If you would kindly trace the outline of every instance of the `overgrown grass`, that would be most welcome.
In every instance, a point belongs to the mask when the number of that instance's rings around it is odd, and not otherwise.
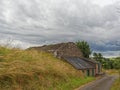
[[[120,78],[116,79],[111,89],[112,90],[120,90],[120,79],[118,79]]]
[[[34,50],[25,50],[15,49],[11,49],[4,47],[0,47],[0,90],[73,90],[73,89],[94,79],[94,78],[89,77],[85,78],[81,71],[79,71],[75,69],[70,65],[67,63],[63,62],[63,61],[56,58],[50,54],[49,53],[41,52],[43,51],[38,52]]]
[[[110,70],[105,70],[103,71],[110,75],[118,75],[119,73],[119,71],[115,69],[108,69]]]

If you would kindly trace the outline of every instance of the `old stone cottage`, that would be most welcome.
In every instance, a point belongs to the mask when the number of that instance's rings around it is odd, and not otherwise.
[[[101,64],[93,60],[88,59],[84,58],[82,53],[80,49],[78,49],[78,47],[74,44],[76,43],[70,42],[66,43],[62,43],[51,45],[46,45],[39,47],[32,47],[32,49],[39,50],[41,50],[52,53],[55,57],[65,60],[67,62],[77,69],[80,70],[82,70],[83,73],[88,76],[94,76],[100,73],[101,71]]]

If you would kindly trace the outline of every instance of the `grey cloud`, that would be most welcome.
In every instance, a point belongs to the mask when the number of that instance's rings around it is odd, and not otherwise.
[[[9,37],[10,37],[19,41],[25,43],[23,42],[30,43],[27,45],[32,45],[45,44],[66,41],[70,41],[85,40],[92,43],[98,42],[96,43],[100,44],[99,41],[103,41],[105,47],[106,44],[109,47],[106,49],[111,50],[110,47],[118,47],[114,43],[114,41],[118,43],[119,45],[120,41],[118,40],[120,37],[120,31],[119,33],[120,25],[120,16],[118,12],[117,12],[119,5],[118,3],[115,3],[102,7],[96,4],[92,3],[94,1],[86,0],[83,1],[79,0],[8,0],[1,0],[0,3],[0,36],[3,40]],[[111,46],[107,41],[111,42],[113,45]],[[98,47],[102,47],[104,45],[97,45]],[[94,51],[96,49],[94,45],[93,46]]]
[[[106,57],[119,57],[120,51],[107,51],[103,52],[99,52],[101,53]]]

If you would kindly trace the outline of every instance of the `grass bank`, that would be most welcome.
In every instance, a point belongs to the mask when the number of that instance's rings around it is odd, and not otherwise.
[[[111,89],[112,90],[120,90],[120,79],[118,79],[120,78],[116,79]]]
[[[25,50],[15,49],[11,49],[4,47],[0,47],[0,90],[72,90],[75,88],[79,87],[79,86],[91,81],[95,79],[94,78],[88,77],[84,77],[84,76],[81,71],[79,71],[73,68],[72,66],[65,62],[56,58],[50,54],[42,51],[38,52],[34,50]]]
[[[118,75],[119,73],[119,71],[115,69],[111,69],[107,70],[102,70],[105,72],[110,75]]]

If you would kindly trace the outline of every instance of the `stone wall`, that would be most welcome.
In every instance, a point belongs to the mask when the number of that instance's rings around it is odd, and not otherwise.
[[[70,42],[66,43],[62,43],[50,45],[46,45],[38,47],[32,47],[32,49],[35,49],[39,51],[40,50],[52,53],[53,54],[57,57],[59,58],[66,57],[83,57],[83,55],[81,51],[75,44],[76,43]]]
[[[81,51],[80,52],[80,48],[79,50],[78,48],[74,43],[70,42],[68,43],[64,43],[66,44],[60,45],[62,46],[58,48],[55,52],[56,52],[58,57],[83,57],[83,55]]]

